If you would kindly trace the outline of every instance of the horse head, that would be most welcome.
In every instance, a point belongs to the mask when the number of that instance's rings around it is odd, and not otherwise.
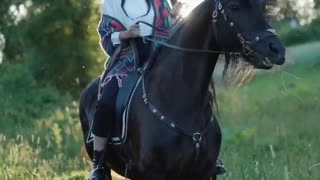
[[[216,44],[219,48],[229,52],[241,52],[241,55],[245,57],[254,67],[261,69],[268,69],[272,68],[274,64],[281,65],[285,63],[285,48],[278,38],[275,30],[270,25],[267,20],[265,8],[265,0],[211,0],[213,7],[212,19],[213,28]]]

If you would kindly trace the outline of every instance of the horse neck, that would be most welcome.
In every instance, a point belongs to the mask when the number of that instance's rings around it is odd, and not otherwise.
[[[146,83],[148,87],[148,93],[150,98],[160,110],[173,115],[177,118],[181,118],[193,116],[197,116],[196,113],[202,113],[208,104],[208,88],[211,81],[212,75],[218,56],[219,55],[210,55],[207,53],[190,53],[168,48],[163,48],[160,52],[154,65],[147,77]],[[211,42],[207,41],[212,39],[211,30],[211,11],[207,10],[208,12],[204,11],[201,18],[196,19],[191,17],[188,22],[169,42],[181,47],[196,49],[208,49]]]

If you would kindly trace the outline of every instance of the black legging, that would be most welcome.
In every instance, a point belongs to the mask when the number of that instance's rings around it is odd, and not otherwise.
[[[111,132],[111,131],[113,124],[114,119],[115,120],[116,116],[115,112],[117,95],[119,90],[118,81],[116,78],[112,78],[102,89],[101,92],[100,97],[97,103],[96,110],[94,117],[93,125],[92,130],[93,134],[100,137],[108,137]],[[141,66],[148,58],[151,52],[151,43],[149,42],[143,42],[141,38],[136,38],[136,45],[138,50],[138,54],[139,60],[138,65]]]

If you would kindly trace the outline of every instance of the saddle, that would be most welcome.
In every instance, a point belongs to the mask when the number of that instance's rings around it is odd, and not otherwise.
[[[132,72],[128,74],[127,78],[123,81],[123,86],[119,89],[116,102],[116,118],[114,122],[114,126],[112,131],[111,134],[111,138],[109,142],[109,144],[118,145],[125,143],[127,137],[128,121],[131,104],[132,100],[137,89],[142,81],[143,77],[150,69],[153,63],[158,52],[159,48],[154,48],[151,53],[150,57],[148,59],[142,67],[137,70]]]
[[[113,120],[114,122],[111,133],[111,137],[108,143],[114,145],[119,145],[123,144],[126,140],[127,136],[128,123],[128,119],[130,110],[130,106],[132,101],[132,99],[137,89],[140,84],[143,77],[143,74],[140,73],[136,71],[131,73],[129,73],[127,78],[123,81],[123,86],[119,89],[116,101],[116,119]],[[90,131],[87,137],[86,142],[87,143],[92,143],[93,141],[92,126],[92,122],[91,121],[90,130]],[[100,78],[97,78],[93,83],[92,87],[98,89],[99,87]]]
[[[111,144],[115,145],[119,145],[123,144],[126,140],[127,137],[128,121],[129,114],[132,100],[135,93],[141,82],[143,76],[141,73],[137,72],[133,72],[127,75],[129,76],[124,80],[123,85],[119,90],[116,102],[116,118],[114,121],[114,125],[113,129],[111,133],[111,138],[109,142]]]

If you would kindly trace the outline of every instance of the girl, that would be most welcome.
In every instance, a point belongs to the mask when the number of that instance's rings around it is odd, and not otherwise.
[[[115,107],[118,90],[122,85],[123,80],[127,77],[128,73],[134,71],[148,59],[150,53],[154,48],[152,43],[143,41],[141,37],[151,37],[156,40],[161,41],[166,40],[169,34],[170,23],[170,19],[175,16],[175,13],[171,13],[171,3],[166,0],[104,0],[102,7],[102,16],[98,29],[101,39],[100,44],[105,51],[110,57],[109,62],[110,66],[107,67],[100,80],[100,85],[97,105],[92,128],[94,139],[93,166],[90,179],[105,179],[106,174],[105,169],[105,151],[115,117]],[[153,25],[156,29],[143,24],[136,24],[139,20]]]

